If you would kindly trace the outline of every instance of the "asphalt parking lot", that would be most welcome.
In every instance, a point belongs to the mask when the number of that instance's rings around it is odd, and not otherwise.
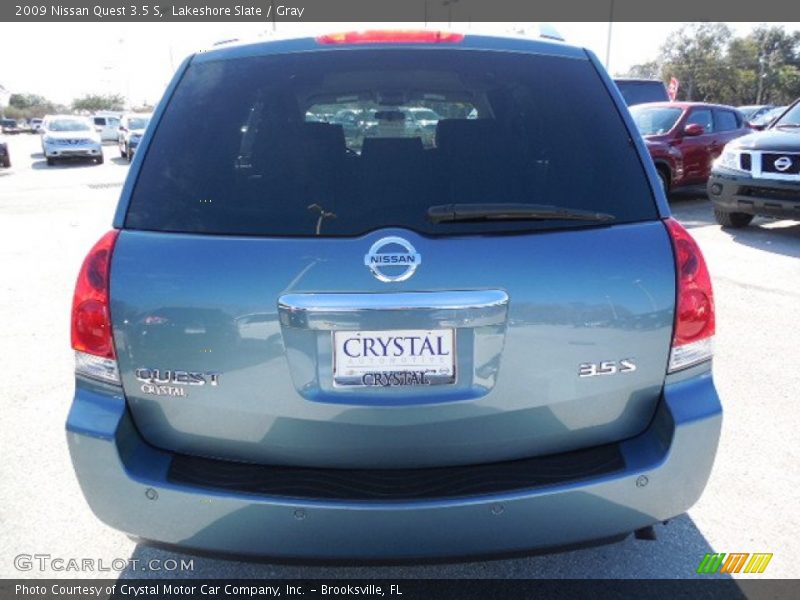
[[[800,222],[756,219],[750,228],[724,232],[714,222],[709,201],[700,193],[683,193],[671,199],[675,216],[691,229],[706,255],[714,281],[717,306],[715,377],[725,410],[722,440],[712,477],[702,499],[688,514],[656,528],[657,542],[629,539],[610,546],[551,555],[453,564],[386,566],[315,566],[250,563],[194,557],[193,570],[171,573],[177,577],[440,578],[463,577],[531,578],[546,577],[661,578],[692,577],[705,552],[773,552],[767,573],[771,577],[800,578],[800,540],[795,533],[800,522],[800,408]],[[68,457],[63,424],[71,401],[73,358],[69,343],[69,315],[75,275],[88,248],[108,229],[128,167],[113,144],[105,146],[105,164],[80,163],[48,167],[40,153],[38,136],[21,135],[9,137],[13,167],[0,170],[0,303],[3,313],[0,347],[4,376],[0,388],[0,577],[163,576],[163,572],[125,570],[102,573],[16,569],[14,558],[21,554],[46,554],[61,558],[124,559],[182,558],[178,554],[139,545],[97,521],[83,500]]]

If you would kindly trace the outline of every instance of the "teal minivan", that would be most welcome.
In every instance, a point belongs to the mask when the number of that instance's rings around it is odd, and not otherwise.
[[[74,467],[89,506],[104,523],[138,538],[200,551],[306,559],[417,559],[501,553],[618,539],[685,512],[699,498],[711,471],[720,433],[721,409],[711,374],[714,304],[709,274],[696,242],[671,216],[656,172],[619,92],[591,51],[550,40],[475,36],[426,30],[353,32],[300,39],[229,44],[189,57],[176,74],[136,151],[111,230],[91,249],[78,278],[71,321],[77,380],[66,431]],[[414,109],[430,116],[430,135],[405,124]],[[335,119],[344,111],[370,116],[345,130]]]

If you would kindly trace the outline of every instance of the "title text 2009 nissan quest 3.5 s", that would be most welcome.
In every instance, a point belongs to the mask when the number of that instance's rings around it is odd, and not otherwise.
[[[138,538],[203,551],[293,558],[400,559],[502,553],[615,539],[683,513],[698,499],[709,477],[720,434],[721,408],[711,375],[714,308],[709,274],[696,242],[670,215],[659,179],[618,91],[591,52],[554,41],[487,37],[428,31],[374,31],[222,46],[186,59],[164,96],[134,158],[111,230],[90,250],[78,277],[72,315],[72,345],[76,354],[76,390],[67,425],[70,452],[85,498],[100,520]]]

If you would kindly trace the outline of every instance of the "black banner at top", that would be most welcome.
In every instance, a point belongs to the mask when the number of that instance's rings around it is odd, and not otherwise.
[[[256,22],[391,22],[428,23],[593,21],[598,22],[697,21],[782,22],[800,20],[800,2],[785,0],[760,0],[756,2],[733,2],[729,0],[383,0],[78,0],[4,0],[0,5],[0,21],[15,22],[201,22],[205,21]]]

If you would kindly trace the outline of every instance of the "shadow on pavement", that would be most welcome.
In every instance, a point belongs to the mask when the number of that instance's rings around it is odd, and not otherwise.
[[[621,542],[603,546],[554,554],[523,556],[503,559],[431,564],[371,565],[335,565],[291,563],[250,562],[185,554],[139,543],[130,558],[138,560],[139,570],[128,569],[120,574],[120,578],[158,578],[166,576],[173,578],[323,578],[336,579],[359,578],[504,578],[632,578],[637,579],[710,577],[706,575],[700,576],[695,572],[705,554],[715,552],[688,515],[683,515],[664,525],[656,525],[658,541],[636,540],[632,535]],[[193,560],[193,570],[169,572],[140,570],[152,560],[169,560]],[[728,577],[715,574],[714,578]]]
[[[32,163],[32,169],[37,170],[45,170],[68,169],[99,166],[94,159],[89,159],[81,158],[79,159],[73,158],[57,161],[54,165],[48,165],[46,160],[39,160]]]
[[[732,241],[755,249],[784,255],[800,259],[800,222],[794,221],[783,221],[760,217],[756,217],[749,226],[738,229],[729,228],[723,229],[723,233],[730,237]],[[670,204],[673,216],[689,229],[708,226],[719,227],[714,217],[712,204],[705,196],[699,197],[694,192],[675,192],[670,198]]]
[[[728,229],[722,230],[736,242],[763,251],[780,254],[800,259],[800,222],[787,221],[785,225],[774,226],[779,222],[773,220],[757,218],[749,226],[739,229]]]
[[[800,258],[800,221],[783,221],[761,217],[756,217],[751,224],[740,229],[722,229],[723,233],[729,236],[736,243],[767,252]],[[670,206],[673,216],[689,229],[709,226],[720,227],[714,217],[714,208],[703,191],[701,196],[697,191],[689,190],[672,193],[670,197]]]
[[[682,190],[672,193],[669,198],[670,206],[673,216],[681,222],[686,228],[702,227],[712,225],[717,225],[714,218],[712,205],[703,190],[702,194],[690,190]]]

